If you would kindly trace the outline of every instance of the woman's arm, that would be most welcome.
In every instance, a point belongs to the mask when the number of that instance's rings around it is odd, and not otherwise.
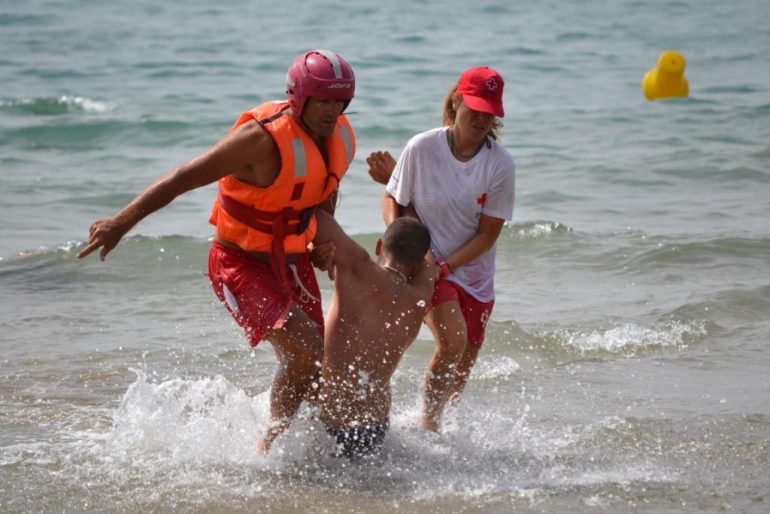
[[[468,263],[493,247],[501,232],[505,222],[504,219],[492,217],[482,214],[480,220],[479,228],[476,234],[462,246],[450,255],[444,258],[451,271],[463,265]]]
[[[402,216],[402,208],[391,194],[385,191],[381,204],[381,208],[384,222],[388,226],[397,218]]]

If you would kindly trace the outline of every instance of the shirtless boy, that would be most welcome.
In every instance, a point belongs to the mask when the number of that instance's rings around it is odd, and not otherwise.
[[[430,236],[426,228],[415,218],[401,217],[389,226],[382,239],[378,239],[375,250],[377,261],[373,260],[364,248],[348,237],[333,218],[325,213],[318,213],[319,226],[315,241],[333,241],[335,245],[334,270],[334,293],[325,320],[324,350],[321,384],[318,393],[318,402],[321,408],[320,419],[337,442],[338,455],[361,457],[380,445],[388,428],[391,403],[390,380],[403,354],[417,336],[439,272],[436,266],[425,259],[430,245]]]

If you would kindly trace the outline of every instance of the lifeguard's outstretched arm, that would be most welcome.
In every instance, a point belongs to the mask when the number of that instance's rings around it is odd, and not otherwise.
[[[106,256],[119,242],[126,233],[145,217],[169,204],[178,196],[188,191],[210,184],[231,173],[249,167],[252,162],[259,162],[260,154],[271,150],[272,140],[265,140],[266,135],[259,125],[255,123],[245,124],[227,135],[211,149],[158,179],[111,218],[98,220],[93,223],[90,228],[88,244],[76,256],[82,258],[101,248],[100,259],[104,260]],[[259,172],[259,167],[251,167],[254,171]]]

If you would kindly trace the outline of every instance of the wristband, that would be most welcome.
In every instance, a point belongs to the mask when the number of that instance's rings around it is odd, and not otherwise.
[[[439,266],[440,270],[440,276],[441,278],[445,277],[450,274],[450,269],[448,265],[444,259],[441,259],[435,262]]]

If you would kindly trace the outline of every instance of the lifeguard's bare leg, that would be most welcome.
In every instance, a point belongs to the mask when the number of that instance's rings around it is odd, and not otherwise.
[[[440,304],[433,308],[426,316],[425,321],[433,334],[435,342],[435,351],[426,371],[424,387],[425,395],[422,424],[424,429],[432,431],[438,430],[441,415],[449,397],[452,386],[455,380],[458,364],[465,350],[467,338],[467,330],[458,301],[449,301]]]
[[[285,430],[306,396],[313,381],[318,379],[320,369],[318,365],[323,359],[323,338],[317,327],[297,305],[293,305],[285,324],[281,329],[275,329],[270,332],[268,337],[275,351],[278,363],[271,390],[270,407],[271,423],[259,447],[262,452],[266,453],[277,436]]]
[[[459,360],[455,377],[449,396],[449,403],[456,404],[459,400],[466,385],[472,369],[477,359],[481,347],[479,347],[467,344],[462,356]]]

